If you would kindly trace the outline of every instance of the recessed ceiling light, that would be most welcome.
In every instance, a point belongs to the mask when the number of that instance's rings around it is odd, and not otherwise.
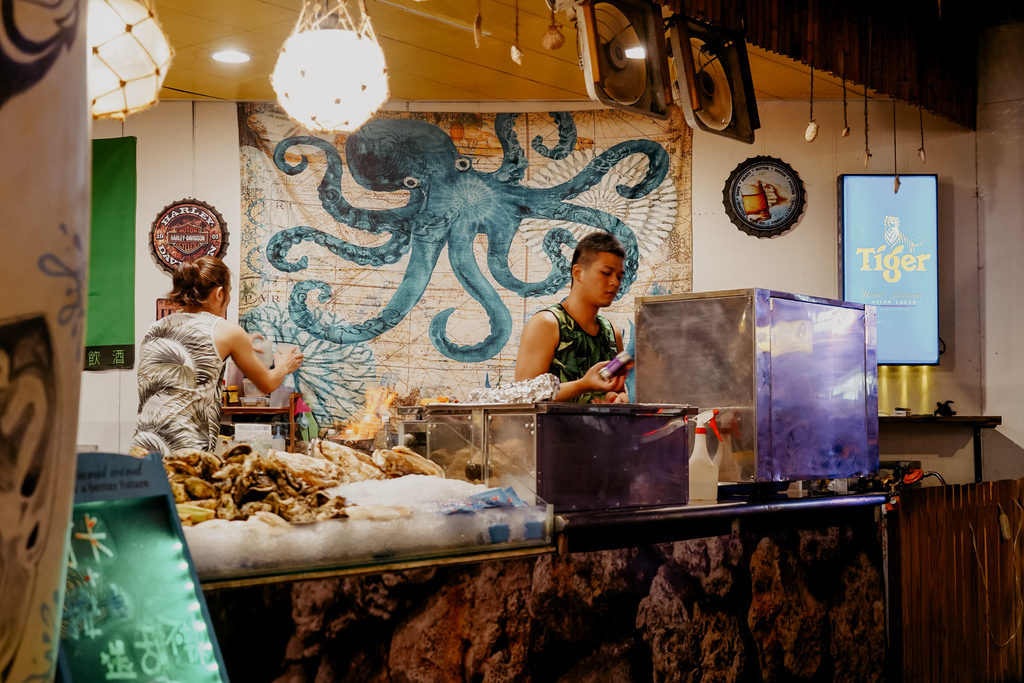
[[[221,50],[213,52],[210,56],[217,61],[227,63],[244,63],[250,61],[251,55],[241,51],[228,49],[230,50]]]

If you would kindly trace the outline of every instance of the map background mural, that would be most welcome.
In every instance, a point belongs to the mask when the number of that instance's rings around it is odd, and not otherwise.
[[[310,135],[270,103],[242,103],[239,108],[242,214],[239,307],[241,325],[276,342],[296,343],[306,356],[304,366],[288,380],[304,395],[321,425],[332,419],[346,420],[363,406],[366,389],[385,384],[407,398],[439,396],[462,398],[473,388],[512,381],[519,337],[526,322],[538,310],[564,298],[568,290],[568,260],[553,265],[550,248],[570,259],[575,241],[601,225],[635,236],[633,283],[604,314],[622,332],[627,349],[631,346],[634,297],[691,290],[690,133],[678,112],[664,122],[612,111],[504,115],[469,113],[383,113],[356,134],[374,142],[391,136],[389,153],[368,154],[364,139],[357,140],[353,159],[346,158],[347,135],[321,136],[341,159],[340,190],[352,224],[337,221],[321,202],[320,187],[332,152],[310,144],[283,143],[277,164],[273,155],[283,139]],[[392,314],[384,330],[363,340],[339,345],[323,333],[386,317],[388,303],[401,298],[413,302],[406,315]],[[477,233],[462,203],[469,178],[488,184],[486,199],[495,209]],[[389,240],[411,235],[410,245],[395,262],[360,265],[343,254],[388,252]],[[417,234],[441,235],[446,239],[432,270],[418,251]],[[394,295],[406,279],[425,283],[419,298]],[[663,181],[650,184],[651,160],[668,162]],[[523,283],[547,282],[549,286],[501,286],[504,270]],[[488,239],[500,241],[513,230],[510,243],[488,258]],[[513,135],[521,150],[519,158],[502,148],[501,135],[507,140]],[[479,360],[462,361],[462,347],[482,347]],[[481,275],[495,292],[490,298],[472,283]],[[439,317],[448,346],[430,329]],[[304,225],[306,239],[282,240]],[[448,174],[447,148],[453,146],[455,170]],[[275,257],[273,243],[288,247],[283,258]],[[438,216],[441,199],[456,208]],[[339,256],[327,246],[345,244]],[[640,148],[658,153],[629,153]]]

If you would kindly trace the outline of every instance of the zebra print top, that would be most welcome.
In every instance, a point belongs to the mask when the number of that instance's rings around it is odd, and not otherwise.
[[[177,312],[163,318],[150,326],[141,344],[138,365],[139,403],[136,429],[131,446],[166,455],[180,448],[194,448],[213,452],[219,432],[224,361],[218,352],[213,337],[214,328],[221,318],[209,312],[191,313]]]

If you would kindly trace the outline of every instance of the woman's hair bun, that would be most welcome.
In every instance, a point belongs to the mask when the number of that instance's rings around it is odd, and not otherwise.
[[[226,291],[230,286],[230,271],[220,258],[209,256],[205,256],[194,260],[181,263],[175,271],[172,278],[173,290],[168,296],[168,301],[173,304],[185,308],[196,308],[201,307],[218,287],[223,287]]]

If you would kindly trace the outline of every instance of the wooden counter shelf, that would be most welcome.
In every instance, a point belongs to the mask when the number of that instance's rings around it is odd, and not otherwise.
[[[983,479],[983,467],[981,430],[985,428],[995,428],[1002,424],[1002,416],[973,416],[965,415],[943,416],[923,415],[893,416],[886,415],[878,417],[880,425],[908,424],[927,425],[946,425],[968,427],[973,431],[974,470],[975,483],[980,483]]]
[[[302,395],[298,392],[292,392],[289,397],[288,405],[281,407],[257,406],[223,406],[221,412],[222,418],[243,415],[256,416],[286,414],[288,416],[289,434],[286,447],[290,448],[295,444],[296,426],[294,418],[296,402]]]

